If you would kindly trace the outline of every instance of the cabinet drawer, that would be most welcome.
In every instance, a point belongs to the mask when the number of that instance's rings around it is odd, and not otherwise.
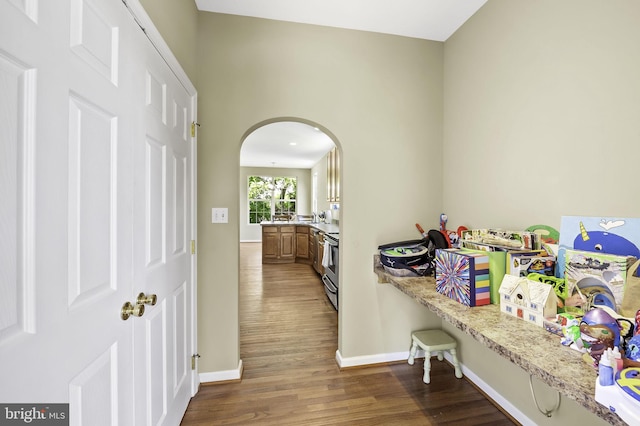
[[[278,227],[276,226],[263,226],[262,231],[263,229],[263,233],[275,233],[279,232]]]
[[[296,226],[296,232],[299,233],[304,234],[308,234],[309,232],[309,227],[307,226]]]
[[[280,226],[280,232],[285,233],[293,233],[294,231],[294,226]]]

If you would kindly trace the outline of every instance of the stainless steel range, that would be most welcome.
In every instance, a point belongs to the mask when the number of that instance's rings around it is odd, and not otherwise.
[[[325,233],[324,237],[325,247],[323,259],[324,273],[322,280],[324,284],[325,292],[335,309],[338,310],[339,280],[339,233]]]

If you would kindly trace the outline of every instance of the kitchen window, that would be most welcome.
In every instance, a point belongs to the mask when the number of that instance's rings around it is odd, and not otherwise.
[[[268,221],[272,219],[273,215],[288,214],[292,215],[296,214],[297,179],[292,177],[252,176],[248,176],[248,204],[249,212],[248,216],[250,224],[258,224],[263,221]]]

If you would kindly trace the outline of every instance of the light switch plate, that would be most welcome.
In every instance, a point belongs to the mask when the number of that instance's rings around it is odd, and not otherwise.
[[[228,208],[212,208],[212,223],[228,223]]]

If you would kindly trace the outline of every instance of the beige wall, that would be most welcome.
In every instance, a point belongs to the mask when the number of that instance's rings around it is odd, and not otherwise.
[[[444,44],[392,36],[205,13],[198,14],[197,52],[194,56],[186,46],[191,36],[161,22],[172,14],[156,2],[142,1],[192,79],[193,66],[197,71],[201,128],[199,140],[199,338],[202,372],[236,369],[240,358],[238,329],[239,151],[243,134],[258,123],[280,117],[294,117],[318,123],[334,135],[342,151],[342,281],[339,346],[342,356],[351,357],[406,351],[409,331],[439,321],[392,287],[377,284],[371,270],[371,257],[380,243],[416,237],[413,223],[435,228],[440,211],[449,214],[449,225],[523,227],[541,222],[559,228],[561,215],[636,216],[640,206],[633,192],[635,159],[639,158],[640,56],[638,49],[640,4],[634,1],[579,0],[522,2],[491,0]],[[538,413],[529,395],[526,375],[507,361],[490,354],[474,340],[444,324],[461,340],[461,360],[539,425],[560,421],[593,424],[600,421],[569,400],[551,420]],[[211,207],[230,207],[230,224],[212,226],[209,219]],[[544,406],[552,406],[554,394],[543,388],[539,396]]]
[[[446,165],[443,204],[451,223],[477,227],[496,226],[519,228],[541,223],[559,228],[561,216],[571,215],[636,217],[640,204],[632,188],[636,180],[640,150],[640,50],[637,45],[640,38],[640,2],[621,0],[606,2],[595,0],[541,0],[530,2],[502,0],[490,1],[445,43],[445,81],[444,160]]]
[[[194,0],[140,0],[140,2],[167,44],[180,63],[182,67],[194,85],[196,85],[196,71],[197,19],[198,11]]]
[[[637,44],[640,39],[640,2],[630,1],[603,2],[598,0],[540,0],[533,2],[505,0],[489,0],[485,6],[445,43],[444,80],[444,157],[443,210],[448,213],[450,224],[477,227],[496,226],[518,229],[540,223],[559,228],[562,215],[636,217],[640,209],[640,202],[634,191],[640,154],[640,51]],[[538,424],[597,424],[603,422],[564,398],[561,411],[549,419],[538,413],[528,390],[527,375],[514,370],[509,362],[498,357],[484,357],[482,346],[458,332],[463,362],[472,367],[489,384],[508,398]],[[536,389],[548,408],[553,405],[553,392],[538,383]]]
[[[250,176],[295,177],[297,182],[297,194],[296,205],[298,214],[310,214],[311,208],[311,169],[275,168],[240,167],[239,198],[240,205],[239,212],[240,241],[261,241],[261,229],[260,225],[248,223],[248,205],[247,201],[248,193],[248,177]]]
[[[198,56],[199,120],[202,124],[198,140],[199,266],[199,348],[201,373],[237,369],[239,358],[238,302],[239,192],[239,154],[242,136],[257,123],[280,117],[294,117],[318,123],[325,133],[332,134],[342,151],[341,256],[341,309],[339,315],[339,346],[342,356],[349,358],[408,350],[410,331],[430,323],[428,312],[392,287],[378,284],[372,270],[372,257],[380,243],[418,237],[414,224],[419,221],[425,226],[436,226],[441,204],[442,79],[443,43],[378,34],[200,12],[198,27]],[[211,207],[229,207],[229,225],[212,225],[209,219]]]

